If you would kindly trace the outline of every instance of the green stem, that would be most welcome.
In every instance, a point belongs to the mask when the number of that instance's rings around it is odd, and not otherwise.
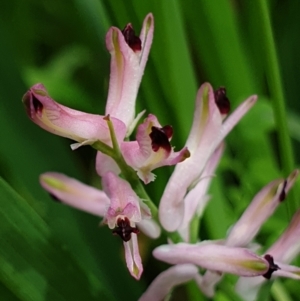
[[[252,2],[254,5],[256,19],[252,22],[258,22],[260,29],[261,39],[260,41],[262,46],[261,48],[263,55],[263,60],[265,64],[266,75],[271,97],[273,101],[272,105],[279,139],[279,144],[280,158],[284,175],[287,176],[294,168],[294,157],[291,140],[288,129],[284,96],[280,74],[280,70],[276,53],[274,38],[272,32],[270,16],[266,0],[257,0]]]

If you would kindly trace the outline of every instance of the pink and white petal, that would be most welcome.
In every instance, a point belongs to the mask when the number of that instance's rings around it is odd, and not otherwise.
[[[248,98],[233,111],[225,120],[223,124],[222,129],[218,138],[218,142],[221,142],[233,128],[244,116],[253,106],[256,103],[257,99],[257,95],[253,95]]]
[[[215,102],[214,92],[212,86],[208,83],[202,84],[197,93],[196,100],[195,108],[192,127],[188,138],[186,144],[192,154],[198,149],[201,141],[206,132],[208,126],[210,129],[208,130],[212,133],[217,133],[222,125],[222,117],[218,107]],[[209,137],[211,135],[205,135],[210,139],[215,138],[215,136]]]
[[[276,261],[275,264],[276,264],[281,268],[274,272],[272,276],[276,277],[280,277],[291,278],[296,280],[300,280],[300,268],[296,266],[286,264],[282,263]]]
[[[123,121],[127,128],[134,119],[135,111],[135,103],[140,81],[139,66],[139,55],[132,50],[126,42],[122,32],[117,27],[111,27],[106,36],[106,45],[108,50],[111,54],[111,69],[109,87],[108,96],[105,113],[110,115]]]
[[[195,265],[189,264],[184,264],[180,265],[176,265],[166,270],[157,276],[153,281],[145,292],[140,298],[139,301],[160,301],[164,299],[172,289],[176,286],[187,282],[193,279],[198,273],[198,269]]]
[[[137,225],[138,229],[142,231],[144,234],[153,239],[157,239],[160,235],[161,233],[161,229],[159,225],[152,219],[142,219],[141,221],[137,223]]]
[[[152,130],[152,126],[161,127],[157,120],[155,116],[150,114],[144,121],[143,123],[139,125],[137,130],[136,141],[124,142],[121,145],[121,150],[125,160],[127,164],[131,166],[136,170],[142,167],[147,159],[150,157],[153,152],[152,147],[151,141],[150,134]]]
[[[263,188],[254,198],[251,203],[247,208],[244,213],[231,230],[226,240],[226,246],[236,246],[240,247],[245,246],[253,239],[266,219],[273,214],[278,205],[282,202],[285,197],[288,190],[291,186],[290,183],[295,181],[295,179],[298,175],[298,171],[294,171],[288,178],[287,180],[277,180],[273,181]]]
[[[74,179],[62,174],[54,172],[48,172],[40,175],[40,182],[43,188],[49,192],[52,195],[64,203],[68,205],[92,214],[102,217],[104,216],[106,212],[109,205],[110,201],[106,194],[102,191],[82,183]]]
[[[115,161],[111,157],[107,155],[102,153],[103,152],[98,151],[96,157],[96,170],[99,176],[103,177],[107,172],[112,172],[117,175],[119,175],[121,171],[119,167]]]
[[[142,50],[140,54],[140,69],[139,67],[140,76],[139,74],[140,79],[142,78],[144,71],[146,63],[148,59],[149,54],[152,43],[154,30],[154,19],[152,13],[150,13],[144,18],[142,29],[140,34],[140,38],[142,45]]]
[[[158,159],[153,160],[152,166],[152,170],[162,166],[170,166],[175,165],[182,162],[190,157],[190,153],[187,147],[184,147],[183,149],[177,152],[175,152],[172,150],[168,157],[165,156],[168,154],[166,153]],[[161,158],[165,157],[167,157],[164,159]]]
[[[200,277],[197,276],[195,279],[196,282],[203,294],[204,294],[208,297],[211,298],[214,296],[215,292],[215,285],[219,282],[223,275],[224,274],[215,271],[211,271],[209,270],[205,272],[204,276]],[[249,279],[249,277],[245,278],[248,279]]]
[[[150,151],[149,149],[149,153],[142,152],[140,148],[140,146],[137,141],[124,141],[121,145],[121,151],[126,162],[131,167],[136,170],[141,167],[142,167],[145,161],[150,155]]]
[[[257,299],[257,295],[261,286],[266,280],[265,278],[261,277],[251,277],[253,278],[245,277],[240,277],[237,282],[235,288],[235,290],[239,296],[241,296],[242,299],[246,301],[256,301]]]
[[[42,84],[36,84],[24,95],[23,100],[26,107],[27,114],[31,120],[42,128],[54,134],[71,139],[83,144],[91,144],[98,140],[108,144],[110,144],[111,139],[107,124],[107,123],[103,118],[103,116],[85,113],[71,109],[59,104],[52,99]],[[116,118],[112,118],[118,140],[123,140],[126,133],[126,128],[124,123]]]
[[[196,186],[189,191],[184,199],[184,204],[185,208],[184,211],[184,215],[182,223],[178,229],[180,233],[184,234],[185,240],[188,243],[189,232],[189,228],[190,222],[195,214],[197,214],[197,216],[201,216],[204,209],[210,198],[207,194],[207,190],[214,175],[215,170],[219,162],[224,150],[224,144],[222,143],[215,151],[205,167],[202,174],[200,179]]]
[[[183,264],[188,263],[195,264],[206,269],[223,273],[229,273],[241,276],[251,277],[256,276],[263,275],[269,270],[269,264],[267,260],[255,254],[247,249],[241,248],[233,248],[220,245],[207,244],[195,245],[180,243],[175,245],[163,245],[156,248],[153,252],[154,257],[170,264]]]
[[[141,214],[140,209],[139,200],[137,196],[133,190],[128,182],[120,178],[112,172],[107,172],[102,178],[102,183],[104,192],[106,193],[110,200],[110,208],[121,215],[124,214],[133,222],[137,222],[141,221]]]
[[[135,279],[139,280],[143,271],[143,268],[141,258],[139,252],[139,248],[138,246],[137,235],[134,233],[131,234],[131,239],[127,242],[123,242],[125,251],[125,258],[128,270]]]
[[[290,263],[300,252],[300,210],[298,210],[294,216],[289,226],[276,242],[268,249],[266,253],[272,255],[276,261],[279,261],[285,263]]]

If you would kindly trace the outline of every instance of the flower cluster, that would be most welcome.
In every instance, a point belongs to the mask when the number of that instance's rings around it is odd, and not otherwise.
[[[297,177],[298,171],[293,171],[288,178],[273,181],[260,191],[223,241],[198,241],[191,229],[192,221],[199,220],[208,201],[208,188],[224,149],[223,139],[258,100],[255,95],[248,98],[229,115],[230,103],[224,87],[214,90],[209,83],[203,83],[197,94],[193,122],[188,138],[183,149],[175,151],[171,144],[174,129],[169,125],[162,126],[155,115],[150,114],[139,123],[144,112],[135,115],[135,102],[153,39],[154,21],[152,14],[148,14],[144,21],[140,35],[136,36],[130,23],[122,31],[115,27],[110,28],[106,36],[106,46],[111,55],[111,67],[108,96],[104,116],[85,113],[63,106],[52,99],[42,84],[37,84],[30,88],[23,98],[27,113],[30,119],[42,128],[52,133],[76,141],[70,146],[74,150],[84,145],[89,145],[97,150],[96,169],[102,180],[102,190],[91,187],[60,173],[46,172],[40,176],[41,186],[55,198],[68,205],[101,217],[111,230],[123,240],[127,267],[132,276],[139,280],[143,271],[137,238],[140,230],[153,239],[160,237],[161,231],[169,237],[168,244],[157,247],[153,252],[153,256],[174,266],[160,274],[139,300],[162,300],[174,286],[192,280],[196,282],[203,293],[210,297],[214,295],[215,286],[225,272],[244,277],[239,279],[236,290],[245,296],[251,284],[251,293],[259,288],[263,281],[274,275],[300,279],[300,268],[288,265],[300,248],[299,232],[300,228],[300,213],[296,214],[290,226],[280,239],[263,256],[257,255],[251,247],[251,243],[263,223],[283,200]],[[152,203],[141,182],[147,184],[155,180],[152,170],[167,165],[176,165],[163,193],[158,208]],[[128,139],[137,125],[135,141]],[[198,266],[205,269],[205,273],[200,274]]]

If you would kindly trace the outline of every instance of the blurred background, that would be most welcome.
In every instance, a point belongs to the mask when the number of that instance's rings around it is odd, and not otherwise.
[[[57,1],[35,0],[11,0],[0,2],[0,177],[0,286],[0,300],[137,300],[154,277],[167,266],[152,259],[151,250],[166,240],[151,241],[141,235],[140,244],[145,270],[141,280],[137,283],[128,273],[124,260],[122,242],[105,227],[98,227],[100,219],[53,202],[39,185],[39,174],[48,171],[58,171],[92,185],[99,186],[100,180],[94,169],[96,151],[86,146],[72,152],[70,148],[71,141],[53,135],[44,131],[30,121],[26,115],[21,99],[29,87],[38,82],[43,83],[53,98],[61,104],[86,112],[103,114],[108,90],[110,56],[105,46],[105,35],[110,25],[122,28],[130,21],[138,34],[147,12],[153,12],[155,20],[154,40],[137,100],[137,113],[143,109],[158,116],[162,125],[171,124],[174,129],[173,145],[179,150],[184,146],[192,121],[196,92],[202,82],[209,81],[215,88],[225,86],[233,109],[250,94],[258,94],[260,100],[226,139],[226,151],[210,190],[212,198],[201,223],[200,239],[220,239],[241,214],[258,190],[272,180],[287,175],[274,119],[274,88],[269,82],[261,23],[256,9],[259,1],[225,0],[214,1],[204,0],[127,1],[73,0]],[[289,130],[294,152],[293,164],[295,168],[299,165],[300,117],[299,85],[300,71],[300,1],[270,0],[268,4],[277,52]],[[299,182],[295,184],[293,193],[261,230],[256,240],[266,249],[286,227],[294,211],[300,204]],[[155,171],[158,179],[146,187],[154,202],[158,202],[173,168],[162,168]],[[299,293],[296,281],[282,281],[291,300],[296,300]],[[222,286],[214,300],[233,300],[233,293]],[[182,288],[175,291],[174,300],[179,300],[192,291],[192,286],[186,291]],[[235,277],[225,277],[225,282],[234,287]],[[280,300],[270,294],[269,300]],[[199,293],[198,300],[207,300]]]

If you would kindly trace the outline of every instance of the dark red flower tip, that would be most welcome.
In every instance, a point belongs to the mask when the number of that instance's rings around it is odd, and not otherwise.
[[[117,227],[111,232],[115,235],[119,235],[123,241],[127,242],[128,241],[131,239],[131,233],[133,233],[138,234],[139,232],[138,228],[134,227],[131,227],[129,219],[126,217],[122,218],[118,218],[117,223]]]
[[[221,114],[225,114],[226,115],[229,113],[230,109],[230,102],[226,95],[226,91],[225,87],[219,87],[218,89],[214,91],[215,101],[215,102],[218,107]]]
[[[38,113],[41,113],[43,109],[43,105],[30,90],[23,96],[22,101],[24,103],[26,110],[27,114],[31,119],[33,112],[34,114]]]
[[[266,279],[270,279],[273,272],[274,272],[281,268],[280,267],[274,263],[274,260],[272,256],[268,254],[267,254],[263,257],[267,260],[269,264],[269,270],[262,276],[266,278]]]
[[[171,152],[172,147],[169,141],[169,137],[173,132],[172,127],[170,126],[166,126],[162,128],[154,127],[153,125],[152,130],[152,131],[149,135],[152,141],[152,149],[155,153],[156,152],[161,148],[165,149],[167,152]]]
[[[139,37],[135,35],[135,31],[134,31],[132,26],[129,22],[122,31],[124,37],[126,42],[129,46],[134,52],[141,51],[141,41]]]
[[[283,187],[281,192],[279,196],[279,201],[282,202],[285,200],[286,196],[286,191],[285,191],[287,184],[287,180],[285,180],[283,184]]]
[[[43,104],[36,98],[34,94],[32,94],[32,102],[34,109],[36,113],[41,113],[43,109]]]

